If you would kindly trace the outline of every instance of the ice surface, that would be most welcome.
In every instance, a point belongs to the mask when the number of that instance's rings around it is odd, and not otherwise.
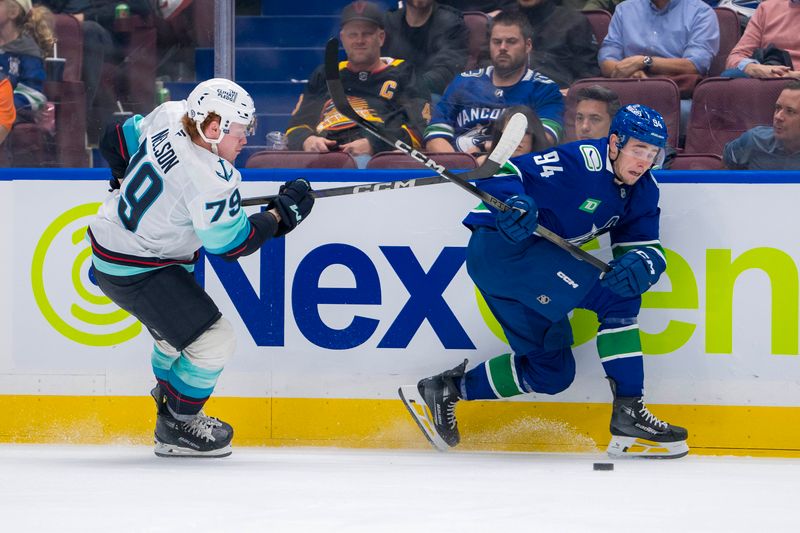
[[[321,448],[234,448],[234,455],[225,459],[156,459],[150,447],[102,446],[0,445],[0,532],[183,532],[295,532],[384,532],[566,532],[633,531],[660,532],[800,532],[798,493],[800,460],[693,456],[671,461],[616,460],[614,471],[593,471],[593,462],[610,461],[603,454],[453,453],[325,449]]]

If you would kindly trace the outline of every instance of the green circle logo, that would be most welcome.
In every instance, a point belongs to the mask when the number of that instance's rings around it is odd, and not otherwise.
[[[78,343],[91,346],[109,346],[121,344],[139,335],[143,327],[134,317],[118,307],[90,281],[89,270],[91,263],[91,247],[85,238],[88,220],[96,214],[101,203],[89,203],[72,208],[59,216],[46,228],[35,249],[31,269],[31,281],[34,298],[43,316],[54,329],[67,338]],[[70,283],[74,292],[64,290]],[[70,257],[74,257],[71,267],[68,267]]]

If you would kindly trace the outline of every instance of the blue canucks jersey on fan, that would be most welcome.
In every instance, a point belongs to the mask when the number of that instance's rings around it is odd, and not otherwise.
[[[530,195],[540,208],[538,218],[541,225],[577,245],[588,242],[596,236],[609,231],[615,255],[634,247],[651,247],[664,260],[659,238],[659,188],[649,170],[632,186],[621,184],[615,178],[608,152],[608,139],[597,139],[568,143],[543,152],[528,154],[511,159],[494,178],[477,182],[479,188],[503,201],[516,194]],[[481,204],[464,219],[464,224],[473,229],[479,226],[495,228],[496,209]]]
[[[435,138],[445,138],[459,151],[467,151],[471,147],[482,143],[489,138],[488,128],[506,108],[516,105],[525,105],[535,110],[539,116],[545,129],[556,140],[560,139],[563,129],[564,101],[557,84],[548,78],[531,69],[527,70],[518,83],[507,87],[496,87],[492,81],[493,66],[462,73],[451,82],[440,101],[436,105],[430,122],[425,131],[424,139],[426,143]]]

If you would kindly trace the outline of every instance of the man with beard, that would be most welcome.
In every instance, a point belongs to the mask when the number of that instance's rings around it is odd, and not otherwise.
[[[555,144],[560,140],[563,128],[564,101],[556,83],[526,66],[532,47],[532,32],[527,19],[520,13],[503,11],[493,18],[490,36],[490,49],[491,63],[489,67],[462,73],[449,85],[442,98],[437,104],[424,136],[427,150],[433,152],[458,151],[472,153],[485,151],[484,143],[489,139],[489,128],[505,109],[513,105],[525,105],[535,110],[541,119],[548,139]]]

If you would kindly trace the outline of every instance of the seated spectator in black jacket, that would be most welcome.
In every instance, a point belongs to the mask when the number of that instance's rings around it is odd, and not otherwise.
[[[346,6],[342,11],[340,38],[348,59],[339,64],[341,80],[353,108],[369,121],[377,123],[391,135],[416,148],[421,148],[421,133],[425,126],[423,114],[428,105],[428,93],[417,83],[412,66],[401,59],[380,57],[380,49],[384,41],[383,12],[378,6],[370,2],[359,0]],[[287,132],[289,149],[311,152],[325,152],[338,150],[351,154],[360,164],[377,152],[394,150],[392,146],[373,137],[351,120],[339,113],[333,104],[326,85],[324,65],[320,65],[311,75],[289,122]]]
[[[600,72],[597,61],[598,46],[590,25],[585,16],[573,9],[557,5],[554,0],[518,0],[519,7],[528,18],[533,30],[533,48],[530,66],[557,83],[564,90],[574,81],[578,79],[599,76]]]
[[[800,170],[800,81],[793,81],[781,92],[776,102],[773,118],[773,126],[760,126],[750,129],[738,138],[726,144],[723,153],[723,160],[727,168],[737,170]]]
[[[457,9],[462,12],[475,11],[483,12],[493,16],[499,11],[511,8],[516,5],[516,0],[439,0],[439,4],[448,5]]]
[[[407,60],[415,69],[418,78],[431,93],[441,95],[452,79],[465,68],[468,54],[467,46],[468,30],[459,11],[448,6],[441,6],[434,0],[405,0],[404,7],[387,13],[384,20],[386,36],[381,55]]]

